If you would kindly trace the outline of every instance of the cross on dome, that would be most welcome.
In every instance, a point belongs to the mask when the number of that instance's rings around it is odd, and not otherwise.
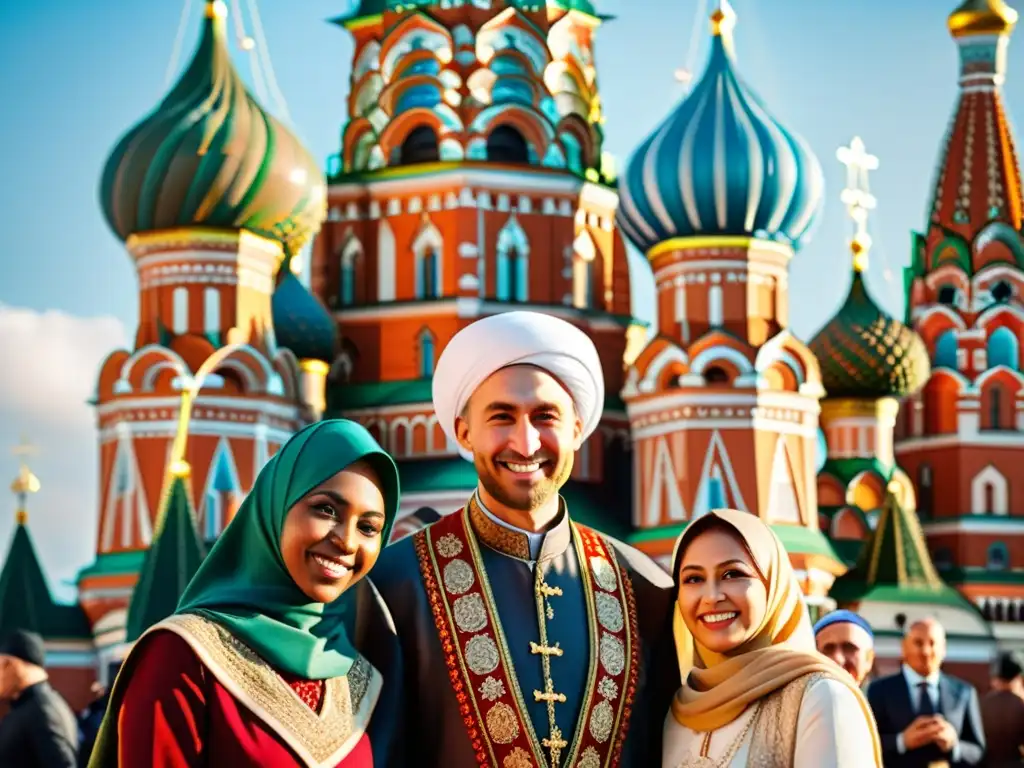
[[[847,184],[840,196],[856,226],[855,232],[850,244],[854,259],[855,271],[862,272],[867,268],[867,253],[871,246],[872,241],[867,229],[868,212],[876,207],[877,200],[869,191],[868,173],[879,168],[879,161],[877,157],[868,153],[862,139],[856,135],[851,141],[849,146],[839,148],[836,153],[837,158],[847,169]]]

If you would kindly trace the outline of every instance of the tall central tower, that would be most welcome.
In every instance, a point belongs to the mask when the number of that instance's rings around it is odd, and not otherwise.
[[[624,175],[618,221],[635,245],[648,256],[656,281],[659,332],[629,369],[624,391],[634,442],[634,526],[645,529],[631,540],[650,554],[666,559],[681,528],[716,506],[747,510],[776,526],[812,594],[822,597],[843,567],[818,529],[815,464],[821,379],[817,359],[788,329],[788,268],[794,252],[809,235],[822,201],[823,179],[819,162],[800,138],[776,120],[737,74],[732,32],[736,17],[724,0],[711,16],[712,41],[708,65],[691,92],[636,151]]]
[[[603,123],[593,51],[594,34],[603,20],[589,2],[391,2],[363,0],[352,16],[337,20],[354,36],[355,49],[341,152],[329,174],[329,218],[314,247],[312,289],[334,310],[343,340],[341,355],[333,368],[327,409],[363,422],[401,463],[404,515],[422,508],[426,519],[459,508],[476,481],[472,466],[458,458],[434,417],[430,390],[435,361],[451,337],[461,328],[480,317],[513,308],[529,308],[561,316],[585,329],[600,351],[610,393],[621,388],[628,330],[632,325],[627,251],[613,224],[617,202],[608,161],[602,156]],[[607,464],[622,465],[628,443],[624,406],[615,397],[607,405],[603,428],[582,447],[573,477],[600,497]]]
[[[908,319],[926,343],[933,364],[930,380],[904,411],[898,425],[897,460],[917,483],[918,507],[939,574],[987,611],[998,637],[1006,638],[999,622],[1024,619],[1024,581],[1019,574],[1024,564],[1024,480],[1019,469],[1024,458],[1024,377],[1021,372],[1021,348],[1024,341],[1024,247],[1021,172],[1002,94],[1009,40],[1018,15],[1001,0],[967,0],[949,16],[948,26],[959,51],[959,94],[939,160],[925,231],[915,235],[912,261],[905,274]]]

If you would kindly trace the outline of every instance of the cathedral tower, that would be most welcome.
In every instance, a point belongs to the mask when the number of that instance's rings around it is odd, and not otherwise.
[[[690,93],[634,153],[620,186],[619,225],[650,262],[655,275],[659,332],[629,369],[624,391],[634,442],[634,526],[645,530],[633,540],[650,554],[666,559],[681,528],[714,507],[742,508],[776,525],[805,580],[806,591],[821,596],[842,568],[818,528],[815,470],[819,399],[822,393],[817,359],[788,329],[788,267],[794,251],[808,237],[822,201],[823,178],[819,163],[803,141],[774,118],[737,75],[732,36],[735,14],[724,0],[711,16],[712,37],[709,63]]]
[[[96,561],[79,575],[80,600],[92,623],[102,664],[116,657],[124,637],[127,604],[154,533],[155,517],[167,488],[167,465],[178,428],[183,390],[196,390],[185,457],[192,470],[192,500],[203,539],[213,540],[231,518],[264,462],[313,413],[302,397],[298,352],[281,348],[275,336],[274,315],[286,320],[297,314],[294,295],[271,305],[280,265],[316,233],[325,214],[325,184],[316,164],[295,137],[256,103],[232,65],[226,39],[226,6],[219,0],[207,0],[199,45],[180,79],[160,105],[116,144],[103,172],[100,194],[104,217],[132,255],[139,278],[139,323],[133,349],[113,352],[101,367],[96,393],[100,460],[100,503]],[[315,353],[329,361],[331,351]]]
[[[948,25],[960,53],[959,96],[940,156],[927,223],[922,234],[915,234],[911,265],[906,269],[907,317],[929,348],[933,375],[900,419],[896,456],[917,485],[918,508],[939,574],[986,610],[1000,636],[999,622],[1024,619],[1024,580],[1014,574],[1024,567],[1024,483],[1018,470],[1024,458],[1024,380],[1020,368],[1024,328],[1024,247],[1021,172],[1002,94],[1009,40],[1018,15],[1001,0],[967,0],[949,16]]]
[[[437,423],[431,403],[431,379],[437,357],[457,330],[480,317],[517,307],[549,312],[575,322],[593,338],[600,353],[610,393],[620,389],[631,316],[627,253],[613,222],[618,199],[612,187],[610,164],[602,153],[602,116],[593,53],[594,35],[603,20],[588,2],[397,2],[364,0],[351,16],[337,20],[356,40],[342,148],[330,173],[328,221],[315,243],[311,281],[315,293],[335,312],[342,340],[341,354],[332,369],[328,409],[363,422],[402,466],[403,516],[417,515],[396,527],[397,536],[428,519],[460,507],[476,481],[472,466],[458,458]],[[581,488],[602,489],[606,466],[622,467],[628,446],[627,422],[621,401],[611,398],[602,428],[580,450],[574,476]]]

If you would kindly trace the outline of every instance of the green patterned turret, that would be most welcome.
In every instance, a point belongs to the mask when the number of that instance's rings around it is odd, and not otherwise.
[[[126,640],[133,643],[146,629],[174,613],[187,585],[198,569],[205,555],[205,549],[199,538],[185,475],[181,471],[170,478],[171,483],[157,518],[154,535],[130,602],[126,624]]]
[[[810,342],[809,347],[819,360],[823,386],[828,398],[901,398],[916,392],[926,383],[930,373],[929,355],[923,341],[917,333],[889,315],[877,305],[869,293],[861,270],[855,267],[850,291],[838,313],[826,324]]]
[[[261,108],[246,88],[232,64],[226,38],[226,8],[221,0],[207,0],[201,38],[190,65],[162,103],[119,141],[108,159],[102,175],[100,194],[105,220],[122,240],[136,233],[191,226],[233,230],[244,229],[281,242],[290,253],[299,250],[319,229],[326,215],[326,185],[317,163],[293,134]]]

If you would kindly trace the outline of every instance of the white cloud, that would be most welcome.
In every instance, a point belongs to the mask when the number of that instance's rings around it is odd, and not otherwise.
[[[60,311],[41,312],[0,304],[0,336],[3,352],[0,374],[0,467],[2,489],[17,475],[18,461],[9,450],[25,435],[40,451],[28,460],[43,488],[29,500],[29,527],[52,588],[63,598],[72,594],[66,584],[94,555],[97,495],[97,449],[94,408],[88,402],[93,396],[101,364],[113,350],[126,347],[129,335],[122,322],[112,317],[76,317]],[[0,514],[0,560],[5,559],[13,524],[14,498],[0,505],[8,514]]]

